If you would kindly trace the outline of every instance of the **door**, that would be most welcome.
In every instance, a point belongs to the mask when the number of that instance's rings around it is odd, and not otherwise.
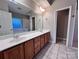
[[[24,54],[23,45],[19,45],[19,46],[14,47],[5,51],[4,52],[4,59],[24,59]]]
[[[63,10],[57,11],[57,27],[56,40],[57,43],[61,43],[66,44],[67,37],[67,33],[68,23],[69,13],[69,9],[67,9]]]
[[[34,49],[33,40],[31,40],[29,41],[24,44],[25,52],[25,59],[32,59],[34,55]]]

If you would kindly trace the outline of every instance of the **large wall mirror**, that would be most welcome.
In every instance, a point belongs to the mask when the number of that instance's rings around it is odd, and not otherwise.
[[[0,36],[2,36],[6,35],[19,33],[33,31],[38,30],[38,31],[42,30],[42,15],[34,12],[32,9],[25,6],[19,3],[15,3],[11,1],[10,0],[8,4],[9,8],[9,12],[1,11],[0,12]]]

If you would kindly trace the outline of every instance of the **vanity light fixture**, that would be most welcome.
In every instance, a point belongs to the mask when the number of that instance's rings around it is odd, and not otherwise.
[[[40,9],[43,13],[45,10],[45,9],[41,7],[40,8]]]

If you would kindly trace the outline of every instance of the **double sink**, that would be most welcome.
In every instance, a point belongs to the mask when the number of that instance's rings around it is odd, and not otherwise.
[[[23,35],[17,35],[13,36],[13,40],[8,41],[10,42],[18,42],[22,40],[28,40],[37,36],[37,34],[40,34],[40,32],[36,32],[38,33],[30,33]]]

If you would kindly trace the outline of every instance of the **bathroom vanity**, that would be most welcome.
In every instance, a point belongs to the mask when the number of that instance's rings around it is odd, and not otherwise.
[[[21,35],[21,37],[20,38],[22,37],[25,37],[25,38],[22,38],[22,39],[14,39],[14,41],[11,40],[10,42],[7,42],[4,44],[4,42],[6,39],[4,40],[3,43],[1,43],[2,40],[0,41],[0,59],[33,59],[33,58],[37,53],[39,53],[41,49],[42,50],[44,46],[46,46],[49,43],[49,40],[50,40],[50,31],[42,31],[43,32],[35,31],[35,32],[28,33],[28,35],[24,35],[24,36]],[[25,36],[26,36],[26,37]],[[16,40],[16,41],[15,41]],[[3,44],[3,45],[2,44]],[[2,45],[2,46],[1,46]]]
[[[24,5],[21,5],[23,4],[17,2],[15,3],[11,1],[9,1],[9,12],[7,12],[0,10],[0,59],[33,59],[34,56],[40,52],[40,50],[42,50],[44,46],[46,46],[50,39],[50,31],[46,29],[47,30],[43,30],[46,28],[43,28],[43,16],[41,12],[39,13],[34,12],[35,10],[34,11],[30,9]],[[19,8],[16,8],[17,7]]]

